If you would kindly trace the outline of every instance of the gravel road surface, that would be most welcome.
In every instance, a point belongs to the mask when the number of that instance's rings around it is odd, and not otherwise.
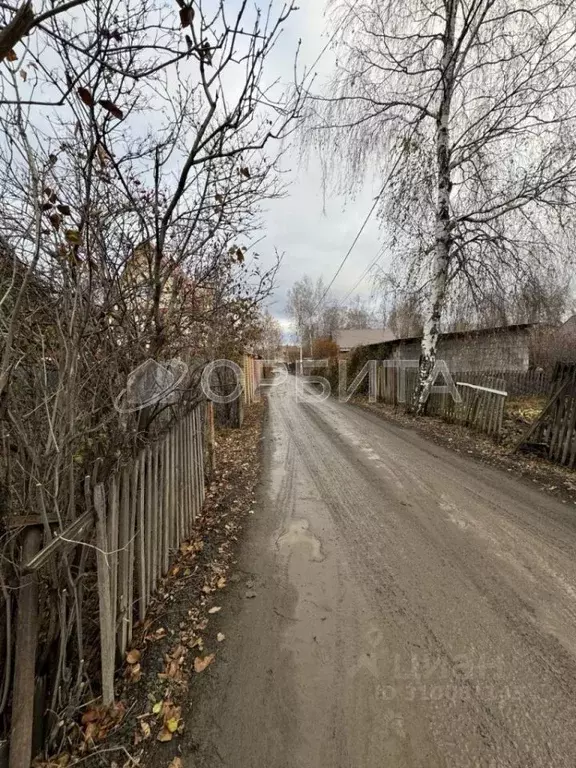
[[[331,400],[323,403],[299,401],[294,378],[270,391],[270,414],[265,436],[264,478],[261,497],[242,547],[240,579],[221,615],[226,639],[188,726],[197,746],[189,764],[238,768],[436,768],[576,766],[576,508],[544,495],[500,471],[448,451],[360,409]]]

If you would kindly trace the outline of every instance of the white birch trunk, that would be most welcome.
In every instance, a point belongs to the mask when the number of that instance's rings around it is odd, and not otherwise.
[[[435,248],[432,275],[432,284],[430,313],[424,324],[417,391],[415,400],[417,413],[424,414],[432,379],[432,375],[436,359],[441,317],[444,307],[446,294],[450,254],[452,244],[450,198],[452,186],[450,162],[450,125],[451,103],[454,85],[454,72],[455,62],[454,49],[455,27],[458,0],[452,0],[446,4],[447,14],[441,70],[443,79],[443,89],[436,124],[437,196],[436,209]]]

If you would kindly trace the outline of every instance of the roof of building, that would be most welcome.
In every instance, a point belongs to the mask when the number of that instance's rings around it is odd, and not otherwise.
[[[491,335],[507,332],[526,332],[537,327],[542,328],[551,327],[542,323],[535,322],[533,323],[523,323],[459,331],[453,331],[438,334],[440,339],[464,338],[472,338],[480,336]],[[409,337],[386,339],[385,343],[403,344],[421,342],[421,336]]]
[[[342,329],[335,332],[334,340],[341,351],[347,351],[355,347],[381,343],[394,340],[394,334],[388,329]]]

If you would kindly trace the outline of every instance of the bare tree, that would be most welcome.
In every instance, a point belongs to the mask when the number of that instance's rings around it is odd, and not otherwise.
[[[421,1],[335,0],[330,5],[339,34],[336,40],[338,62],[330,95],[315,97],[317,139],[338,177],[347,187],[363,181],[367,171],[375,169],[391,246],[413,289],[425,286],[429,299],[424,325],[419,386],[419,409],[423,410],[448,293],[458,283],[474,295],[488,286],[530,276],[535,269],[571,255],[569,214],[574,204],[576,157],[573,126],[575,111],[574,27],[576,4],[570,0],[543,4],[538,0],[518,4],[509,0],[435,0],[432,4]]]
[[[14,6],[0,2],[5,24],[0,39],[11,46],[0,66],[0,436],[0,515],[34,515],[50,531],[48,513],[62,531],[86,508],[83,481],[96,468],[102,481],[201,397],[196,381],[203,363],[215,353],[236,354],[259,338],[260,307],[272,288],[279,257],[262,269],[256,251],[262,202],[282,193],[273,140],[288,134],[299,104],[268,87],[265,62],[293,5],[289,2],[263,14],[243,0],[232,9],[224,2],[166,5],[140,0],[87,0],[37,8],[28,29],[14,37]],[[46,632],[37,667],[48,679],[49,709],[56,714],[50,745],[58,749],[67,737],[66,719],[85,698],[99,695],[85,662],[84,629],[94,618],[86,616],[82,590],[89,562],[86,553],[60,558],[47,575]],[[177,405],[163,403],[132,410],[120,399],[130,373],[152,357],[162,362],[177,357],[189,364],[189,376],[182,382]],[[0,538],[0,578],[11,590],[17,581],[18,538],[10,533]],[[10,656],[12,639],[6,639],[0,653]],[[5,711],[10,698],[0,694],[0,713]],[[8,683],[0,671],[0,688],[6,692]],[[0,596],[0,612],[11,610]]]
[[[278,320],[272,316],[269,310],[265,310],[256,320],[256,338],[253,346],[253,350],[262,357],[268,360],[272,360],[279,356],[283,343],[283,333],[282,328]]]
[[[307,345],[312,346],[313,340],[320,336],[320,319],[326,300],[324,283],[321,276],[315,281],[308,275],[304,275],[301,279],[297,280],[287,293],[287,304],[286,309],[294,325],[297,338],[301,346]]]

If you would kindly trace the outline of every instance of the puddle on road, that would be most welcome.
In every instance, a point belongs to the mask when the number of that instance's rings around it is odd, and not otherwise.
[[[277,542],[278,549],[286,555],[286,550],[292,550],[300,547],[304,547],[310,550],[310,554],[309,558],[311,561],[322,562],[324,557],[319,539],[310,532],[308,519],[296,519],[291,522],[286,532],[280,536]]]

